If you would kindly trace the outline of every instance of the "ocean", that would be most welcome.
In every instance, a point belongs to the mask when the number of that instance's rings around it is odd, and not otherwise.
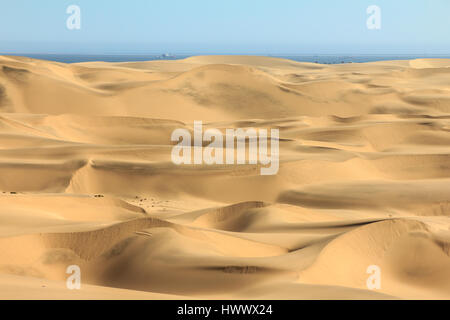
[[[267,55],[265,56],[284,58],[300,62],[308,62],[324,64],[359,63],[392,60],[406,60],[426,58],[445,58],[450,59],[450,55],[324,55]],[[32,58],[67,63],[75,63],[95,61],[116,62],[142,61],[163,60],[175,60],[182,59],[195,55],[173,55],[169,54],[153,55],[88,55],[53,54],[6,54],[9,55],[13,55],[26,56]]]

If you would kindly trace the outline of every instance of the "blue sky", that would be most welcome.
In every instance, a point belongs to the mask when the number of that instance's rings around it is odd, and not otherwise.
[[[73,0],[16,0],[0,2],[0,53],[69,53],[114,54],[185,53],[302,54],[372,53],[377,54],[450,54],[450,0],[243,0]],[[379,5],[382,16],[382,30],[369,30],[366,26],[366,8],[370,5]],[[69,16],[66,12],[67,7],[74,4],[81,8],[81,30],[67,30],[66,21]]]

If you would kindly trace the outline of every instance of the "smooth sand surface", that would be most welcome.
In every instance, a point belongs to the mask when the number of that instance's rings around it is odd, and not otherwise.
[[[221,56],[193,57],[186,60],[118,63],[98,62],[67,64],[3,55],[0,59],[0,298],[5,299],[320,299],[450,299],[450,60],[430,59],[335,65],[324,65],[261,57]],[[171,133],[178,128],[193,129],[193,120],[203,120],[205,128],[278,128],[280,132],[280,170],[276,176],[261,176],[256,165],[174,165],[171,161]],[[82,270],[82,290],[66,290],[66,267],[77,264]],[[368,266],[377,264],[381,271],[381,289],[367,289]]]

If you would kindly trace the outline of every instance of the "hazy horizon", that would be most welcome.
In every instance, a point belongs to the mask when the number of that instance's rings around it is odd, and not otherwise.
[[[410,60],[432,58],[439,58],[450,59],[450,55],[422,55],[418,54],[390,55],[381,55],[370,54],[366,55],[342,54],[299,54],[259,55],[253,55],[231,54],[226,55],[220,54],[212,54],[206,56],[248,56],[269,57],[286,59],[298,62],[305,62],[323,64],[365,63],[370,62],[396,60]],[[143,61],[166,60],[178,60],[193,57],[199,57],[203,55],[195,54],[116,54],[51,54],[40,53],[32,54],[14,54],[12,53],[5,56],[23,56],[34,59],[52,61],[64,63],[76,63],[100,61],[109,62],[122,62]]]

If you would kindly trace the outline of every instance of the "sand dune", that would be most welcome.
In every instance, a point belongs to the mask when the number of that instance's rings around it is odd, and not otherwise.
[[[0,65],[0,298],[129,299],[235,298],[240,299],[341,299],[450,298],[450,60],[436,59],[333,65],[302,63],[276,58],[239,56],[206,56],[174,61],[112,63],[98,62],[67,64],[2,55]],[[280,169],[276,176],[261,176],[258,165],[176,165],[171,162],[171,132],[182,127],[193,133],[193,120],[203,120],[205,128],[276,128],[280,130]],[[82,269],[82,290],[65,290],[66,267],[77,264]],[[371,291],[366,285],[369,265],[378,265],[381,271],[381,288]]]

